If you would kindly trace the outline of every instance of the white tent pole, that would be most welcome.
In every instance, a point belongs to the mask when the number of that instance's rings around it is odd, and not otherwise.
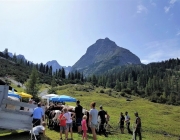
[[[47,98],[47,103],[49,107],[49,98]]]
[[[32,139],[33,131],[33,125],[32,123],[31,134],[31,140],[34,140]]]

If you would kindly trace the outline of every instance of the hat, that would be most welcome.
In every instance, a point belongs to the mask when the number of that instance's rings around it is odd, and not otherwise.
[[[104,106],[100,105],[100,109],[104,108],[102,107]]]

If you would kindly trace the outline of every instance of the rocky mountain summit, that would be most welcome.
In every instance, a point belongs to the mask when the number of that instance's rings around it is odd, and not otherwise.
[[[116,66],[120,66],[132,64],[141,64],[141,62],[139,58],[134,54],[128,50],[124,48],[117,46],[115,42],[112,41],[108,38],[104,38],[106,39],[101,39],[97,40],[94,44],[89,47],[88,48],[85,54],[73,65],[72,70],[77,70],[82,71],[86,74],[88,75],[93,73],[97,74],[103,72],[112,68]]]

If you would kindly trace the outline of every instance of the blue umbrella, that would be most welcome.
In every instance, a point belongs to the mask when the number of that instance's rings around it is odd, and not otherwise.
[[[21,97],[21,96],[17,94],[12,92],[8,92],[8,96],[16,97],[20,99]]]
[[[65,95],[61,95],[56,97],[52,97],[48,100],[52,101],[59,102],[76,102],[76,99],[70,96]]]

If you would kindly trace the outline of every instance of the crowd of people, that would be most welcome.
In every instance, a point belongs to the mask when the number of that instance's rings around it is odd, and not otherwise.
[[[83,112],[83,108],[80,104],[80,100],[76,102],[76,108],[75,106],[74,111],[69,111],[69,109],[65,106],[58,106],[59,110],[56,114],[52,120],[55,118],[58,120],[58,124],[60,128],[60,140],[64,139],[63,138],[63,131],[64,133],[65,140],[69,140],[67,139],[69,138],[73,139],[73,122],[77,123],[76,124],[78,134],[82,135],[82,140],[87,140],[87,131],[91,131],[93,138],[93,140],[97,140],[96,132],[98,127],[98,132],[101,136],[103,133],[106,138],[107,136],[106,130],[104,126],[108,124],[110,117],[106,110],[105,112],[103,109],[103,106],[100,106],[99,112],[96,108],[96,104],[97,103],[93,102],[90,104],[91,108],[89,111],[85,110]],[[33,121],[32,120],[33,126],[33,130],[34,138],[37,140],[41,140],[40,134],[42,131],[45,136],[45,127],[46,125],[45,120],[45,116],[44,111],[41,107],[41,103],[38,103],[36,108],[34,110],[32,115]],[[136,140],[136,136],[139,135],[139,140],[142,140],[141,133],[141,120],[137,112],[135,114],[136,118],[135,125],[135,130],[131,132],[130,125],[130,117],[126,111],[125,113],[125,117],[121,111],[119,120],[120,128],[121,133],[124,133],[124,125],[125,123],[129,134],[134,134],[134,140]],[[69,133],[70,131],[70,135],[69,137]]]

